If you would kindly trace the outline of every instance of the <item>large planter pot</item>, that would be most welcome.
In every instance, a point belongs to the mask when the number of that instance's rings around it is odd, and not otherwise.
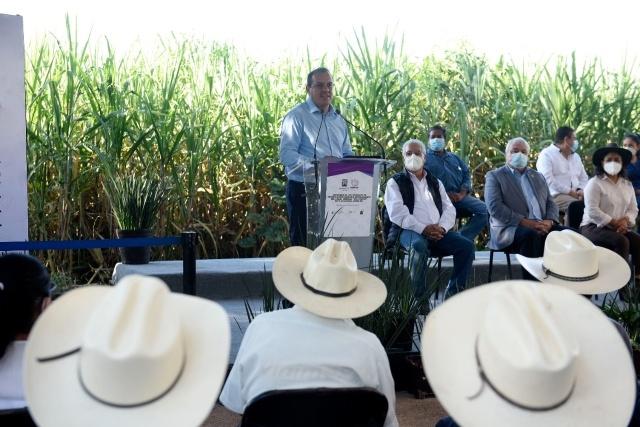
[[[391,373],[394,379],[395,389],[398,391],[406,391],[414,395],[415,399],[422,399],[435,396],[426,378],[423,368],[420,352],[414,351],[388,351],[387,355],[389,359]]]
[[[150,260],[151,248],[147,246],[148,247],[129,247],[119,248],[120,255],[121,259],[124,264],[147,264]],[[151,237],[151,229],[137,230],[122,230],[118,229],[116,231],[118,238],[130,238]]]

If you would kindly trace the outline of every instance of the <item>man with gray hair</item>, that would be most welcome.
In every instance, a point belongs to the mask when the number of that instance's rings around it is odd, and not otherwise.
[[[499,250],[506,250],[512,253],[518,253],[528,257],[538,258],[543,255],[545,238],[550,231],[559,230],[565,228],[558,225],[558,209],[551,196],[546,182],[542,174],[528,167],[530,147],[527,141],[520,136],[508,141],[505,153],[506,165],[488,173],[485,182],[485,200],[490,216],[490,237],[489,248]],[[528,271],[522,269],[523,279],[535,280]]]
[[[445,293],[446,298],[464,289],[475,255],[475,250],[473,242],[459,233],[451,230],[456,220],[456,210],[449,198],[442,182],[425,168],[426,151],[423,143],[415,138],[404,143],[402,150],[405,168],[403,172],[397,173],[388,181],[384,197],[385,205],[392,225],[387,238],[387,247],[398,242],[410,253],[410,269],[414,295],[419,298],[425,294],[426,286],[426,270],[430,254],[437,256],[453,255],[454,268]]]

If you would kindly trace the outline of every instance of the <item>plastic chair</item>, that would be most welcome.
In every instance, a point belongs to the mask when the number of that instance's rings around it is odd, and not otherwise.
[[[27,408],[23,408],[4,410],[0,410],[0,426],[23,427],[37,427],[31,416]]]
[[[246,408],[242,417],[241,427],[383,427],[388,408],[388,403],[385,396],[372,388],[315,388],[313,389],[283,390],[274,390],[263,393],[252,400]]]
[[[490,250],[490,256],[488,274],[488,278],[487,283],[491,283],[492,277],[493,264],[494,252],[502,252],[505,254],[507,262],[509,279],[511,280],[513,279],[512,268],[511,262],[510,255],[515,253],[503,249],[499,250],[497,249],[493,249],[489,248]]]

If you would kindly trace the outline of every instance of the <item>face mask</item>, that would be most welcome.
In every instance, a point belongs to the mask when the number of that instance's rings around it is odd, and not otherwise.
[[[526,167],[528,163],[528,156],[522,153],[515,153],[511,155],[511,157],[509,163],[513,168],[520,169]]]
[[[436,151],[442,151],[444,148],[445,144],[445,140],[442,138],[433,138],[429,140],[429,146],[431,150]]]
[[[404,164],[406,169],[412,172],[415,172],[419,170],[423,167],[424,163],[424,159],[422,157],[415,154],[410,155],[412,156],[406,157],[404,159]]]
[[[619,163],[614,161],[610,161],[606,163],[605,163],[603,168],[608,175],[613,176],[617,175],[621,170],[623,166]]]
[[[636,154],[637,152],[637,150],[633,147],[627,146],[629,147],[623,147],[627,150],[632,153],[632,156]]]
[[[577,139],[573,141],[571,149],[572,153],[574,153],[578,150],[580,145],[578,140]]]

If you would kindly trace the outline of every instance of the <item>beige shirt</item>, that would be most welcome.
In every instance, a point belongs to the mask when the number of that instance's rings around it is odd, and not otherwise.
[[[599,227],[603,227],[610,223],[613,219],[617,219],[626,216],[631,224],[634,224],[638,213],[638,209],[636,201],[635,192],[631,183],[628,179],[619,178],[616,184],[605,175],[592,177],[589,181],[584,191],[584,196],[585,208],[581,225],[582,226],[592,223]]]

